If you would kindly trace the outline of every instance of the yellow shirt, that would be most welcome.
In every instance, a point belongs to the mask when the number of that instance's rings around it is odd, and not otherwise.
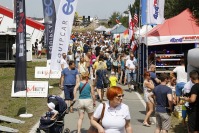
[[[115,86],[116,86],[117,82],[117,80],[118,80],[116,76],[111,76],[109,77],[110,83],[110,87]]]
[[[93,67],[96,71],[98,68],[98,66],[99,62],[95,62],[93,66]],[[107,66],[105,62],[104,65],[104,69],[107,69]]]

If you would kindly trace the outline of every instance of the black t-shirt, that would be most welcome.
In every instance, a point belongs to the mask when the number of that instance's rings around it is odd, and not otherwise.
[[[193,94],[197,95],[196,100],[194,103],[189,103],[189,107],[192,108],[199,110],[199,83],[197,83],[193,85],[190,92],[190,96]]]
[[[96,56],[98,56],[100,52],[101,48],[102,47],[98,46],[95,48],[96,52]]]

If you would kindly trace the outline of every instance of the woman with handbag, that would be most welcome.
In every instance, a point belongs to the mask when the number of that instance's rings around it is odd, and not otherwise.
[[[107,87],[105,83],[105,79],[107,82],[106,78],[108,79],[107,75],[107,71],[104,66],[106,66],[103,64],[106,64],[102,61],[99,61],[98,66],[98,68],[96,72],[96,86],[97,90],[100,100],[101,103],[103,101],[104,93],[104,88],[105,88]],[[100,58],[99,60],[101,60]]]
[[[88,133],[92,133],[92,129],[96,128],[98,132],[99,133],[132,133],[132,127],[130,121],[131,117],[130,116],[129,108],[126,104],[122,103],[123,95],[124,97],[123,91],[120,87],[114,86],[115,87],[110,87],[107,91],[107,97],[109,101],[108,101],[104,103],[106,105],[101,104],[99,105],[94,113],[93,117],[91,119],[91,125],[95,128],[89,128]]]
[[[93,115],[95,103],[95,96],[93,87],[88,82],[89,75],[88,71],[86,72],[81,73],[82,77],[81,83],[80,81],[75,89],[74,87],[74,99],[76,99],[77,88],[78,89],[79,87],[79,93],[80,93],[78,101],[78,103],[79,117],[77,125],[77,133],[81,133],[82,122],[84,117],[84,112],[86,111],[88,115],[88,116],[90,120],[92,115]]]

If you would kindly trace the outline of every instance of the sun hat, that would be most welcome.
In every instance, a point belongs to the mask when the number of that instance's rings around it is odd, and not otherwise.
[[[51,102],[49,103],[47,103],[47,105],[50,109],[54,110],[55,108],[55,104]]]

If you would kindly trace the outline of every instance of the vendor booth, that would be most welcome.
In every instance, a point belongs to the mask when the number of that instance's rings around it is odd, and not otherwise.
[[[196,19],[193,16],[189,9],[187,9],[183,11],[183,12],[176,16],[172,18],[165,20],[164,24],[159,24],[146,34],[147,35],[142,36],[141,41],[142,45],[140,47],[140,52],[139,52],[142,60],[140,63],[141,70],[139,75],[143,75],[144,69],[148,69],[149,65],[151,64],[155,64],[156,66],[157,73],[168,73],[173,70],[176,66],[180,65],[180,61],[183,57],[184,59],[184,54],[186,54],[188,50],[194,48],[197,43],[199,43],[199,27],[196,23]]]

